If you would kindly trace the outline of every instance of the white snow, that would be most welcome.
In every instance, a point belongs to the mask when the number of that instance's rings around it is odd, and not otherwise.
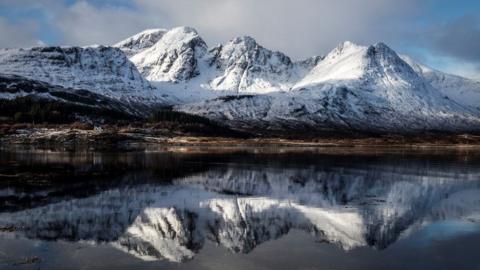
[[[340,45],[331,52],[316,66],[303,78],[299,82],[295,84],[295,88],[300,88],[315,84],[329,81],[348,80],[352,80],[359,79],[363,76],[369,61],[365,56],[367,48],[347,41]]]
[[[454,75],[444,73],[426,66],[417,62],[410,57],[405,55],[401,55],[401,58],[405,61],[424,79],[443,94],[460,104],[468,107],[476,111],[480,111],[480,82]]]
[[[166,98],[162,97],[162,93],[153,88],[148,81],[141,76],[134,64],[130,62],[123,52],[117,48],[98,46],[100,47],[41,47],[25,49],[0,49],[0,73],[18,75],[26,78],[74,89],[84,89],[122,101],[148,104],[165,102]]]
[[[163,36],[168,30],[164,29],[148,29],[132,36],[112,46],[119,48],[124,51],[127,56],[130,57],[139,53],[151,47],[157,43]]]
[[[155,81],[167,81],[174,82],[187,80],[193,77],[198,73],[197,66],[197,58],[202,57],[206,51],[206,43],[199,37],[197,32],[193,28],[185,27],[178,27],[164,33],[157,43],[149,48],[131,57],[131,61],[137,66],[139,70],[148,80]]]

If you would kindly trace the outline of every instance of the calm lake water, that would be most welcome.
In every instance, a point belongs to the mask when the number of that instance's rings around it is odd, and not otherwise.
[[[36,151],[0,151],[0,269],[337,269],[480,269],[480,149],[434,149],[428,150],[348,148],[283,149],[263,148],[182,148],[178,147],[137,152],[113,152],[109,153]]]

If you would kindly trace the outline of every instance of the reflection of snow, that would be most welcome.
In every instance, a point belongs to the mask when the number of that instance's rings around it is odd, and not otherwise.
[[[91,240],[95,242],[107,242],[139,258],[152,260],[161,258],[178,262],[190,259],[201,249],[206,239],[213,241],[234,252],[247,253],[263,242],[278,238],[293,229],[300,229],[311,233],[313,237],[339,245],[346,250],[366,245],[384,248],[400,237],[436,220],[461,219],[477,221],[480,211],[480,183],[473,173],[468,176],[458,172],[436,171],[430,167],[428,171],[421,172],[419,168],[400,170],[396,167],[361,169],[332,168],[327,172],[308,167],[303,169],[239,168],[219,169],[176,180],[169,186],[148,184],[111,189],[89,198],[75,199],[17,212],[0,214],[0,226],[12,225],[27,237],[44,239]]]

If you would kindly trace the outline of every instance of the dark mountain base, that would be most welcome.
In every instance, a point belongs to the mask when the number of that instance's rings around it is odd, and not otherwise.
[[[87,90],[67,88],[21,77],[22,76],[0,74],[0,123],[54,123],[58,124],[75,122],[79,120],[100,123],[110,122],[114,121],[127,123],[133,120],[138,120],[146,116],[134,106]]]
[[[30,123],[33,125],[36,123],[44,123],[59,124],[72,123],[80,120],[101,122],[105,123],[112,122],[122,123],[126,124],[130,121],[135,120],[139,120],[140,118],[124,112],[120,110],[101,107],[92,107],[79,103],[68,103],[28,96],[10,100],[0,99],[0,123]],[[72,97],[79,98],[73,94],[68,94]],[[62,93],[62,95],[67,95],[67,93]]]

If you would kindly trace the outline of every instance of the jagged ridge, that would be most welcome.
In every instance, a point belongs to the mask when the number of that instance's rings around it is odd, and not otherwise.
[[[161,89],[178,96],[186,104],[175,107],[180,111],[202,115],[218,121],[227,121],[231,126],[255,129],[268,127],[269,129],[314,128],[321,130],[333,130],[337,129],[380,132],[475,131],[480,129],[479,113],[474,104],[457,98],[457,93],[442,79],[427,77],[415,66],[411,65],[385,44],[379,43],[369,46],[362,46],[349,42],[342,43],[325,57],[315,57],[296,63],[283,53],[271,51],[261,46],[252,37],[241,37],[233,39],[225,44],[208,49],[198,33],[190,28],[180,27],[168,31],[166,35],[176,36],[168,38],[181,43],[166,48],[161,40],[147,51],[143,51],[140,55],[151,57],[147,65],[134,61],[140,69],[155,70],[155,76],[147,77],[154,82],[162,80]],[[165,68],[163,52],[181,56],[175,46],[190,48],[189,52],[186,59],[177,58]],[[245,94],[250,96],[234,98],[220,98],[232,94]],[[182,68],[171,70],[170,66]],[[192,44],[189,40],[199,40]],[[189,33],[188,39],[184,33]]]
[[[141,105],[164,102],[165,98],[157,93],[148,81],[144,79],[135,66],[119,48],[100,46],[96,47],[39,47],[24,49],[0,49],[0,73],[17,75],[36,80],[73,89],[86,89],[96,93],[129,103],[137,103]]]

